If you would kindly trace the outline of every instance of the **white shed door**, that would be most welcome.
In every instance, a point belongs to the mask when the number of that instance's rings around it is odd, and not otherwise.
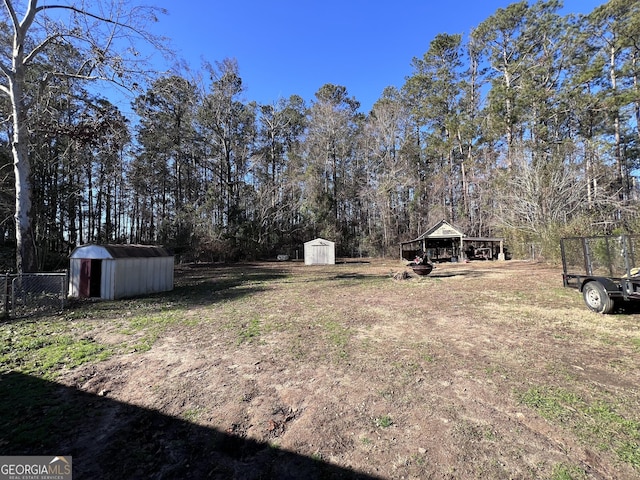
[[[313,245],[313,256],[315,263],[320,264],[329,264],[329,258],[328,247],[325,245]]]

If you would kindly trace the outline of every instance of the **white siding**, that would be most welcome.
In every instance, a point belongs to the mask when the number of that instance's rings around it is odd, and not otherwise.
[[[72,258],[70,261],[69,278],[69,282],[68,295],[71,297],[79,297],[80,293],[79,289],[80,287],[80,279],[81,259],[77,258]]]
[[[335,264],[335,243],[321,238],[320,238],[304,243],[304,260],[306,265],[326,265]]]
[[[101,298],[112,300],[116,298],[115,293],[115,284],[116,286],[115,272],[117,268],[117,260],[111,259],[102,261],[100,293]]]
[[[116,284],[115,298],[131,297],[139,294],[143,287],[140,282],[146,278],[140,272],[141,263],[139,258],[123,258],[118,260],[118,263],[115,276]]]

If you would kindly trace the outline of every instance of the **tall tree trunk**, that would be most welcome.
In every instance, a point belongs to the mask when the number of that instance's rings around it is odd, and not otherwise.
[[[633,72],[633,82],[635,94],[634,111],[636,131],[640,140],[640,87],[638,77],[638,57],[639,51],[634,49],[632,58]]]
[[[20,61],[16,60],[15,64],[16,68],[14,77],[10,79],[10,88],[12,108],[13,124],[12,155],[13,153],[16,197],[15,219],[16,243],[16,268],[19,273],[36,271],[35,245],[31,225],[31,208],[32,204],[31,172],[28,154],[28,132],[26,126],[26,117],[23,94],[24,70]],[[23,49],[22,44],[15,49]]]
[[[31,171],[28,153],[28,137],[26,108],[24,96],[25,74],[25,35],[32,23],[36,13],[36,1],[32,0],[22,22],[18,22],[15,11],[11,10],[14,33],[12,59],[12,71],[3,70],[8,79],[9,86],[8,90],[12,107],[13,127],[12,150],[14,165],[16,204],[15,214],[16,246],[16,268],[19,273],[36,271],[36,253],[31,222],[32,191],[30,175]]]
[[[26,127],[26,121],[24,112],[22,86],[19,82],[12,82],[11,87],[13,110],[13,133],[12,150],[14,162],[14,167],[16,198],[15,216],[16,246],[16,268],[19,273],[26,272],[32,272],[36,270],[35,245],[31,223],[31,172],[28,154],[28,133]]]
[[[628,199],[628,190],[625,184],[625,168],[622,153],[621,138],[620,115],[619,108],[615,105],[614,118],[614,128],[615,154],[617,169],[617,178],[620,189],[619,199],[624,202]],[[616,57],[617,50],[613,44],[610,48],[610,76],[611,88],[615,95],[617,90]]]

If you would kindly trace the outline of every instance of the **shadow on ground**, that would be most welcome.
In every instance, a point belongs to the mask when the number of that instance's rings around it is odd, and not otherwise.
[[[98,396],[20,373],[11,372],[0,375],[0,455],[68,455],[73,457],[73,480],[130,479],[328,479],[375,479],[370,476],[338,467],[318,459],[307,457],[240,436],[193,424],[183,419],[170,417],[155,411],[119,402],[103,396]]]
[[[176,268],[175,273],[174,288],[170,291],[114,300],[106,300],[95,298],[69,298],[66,304],[66,310],[74,312],[81,317],[85,311],[87,316],[92,317],[97,313],[103,316],[119,312],[130,304],[136,309],[144,308],[148,313],[156,313],[200,305],[208,305],[240,298],[264,291],[268,282],[289,277],[286,273],[249,264],[194,264]],[[51,313],[45,312],[40,316],[45,316]],[[36,313],[29,316],[35,318]]]

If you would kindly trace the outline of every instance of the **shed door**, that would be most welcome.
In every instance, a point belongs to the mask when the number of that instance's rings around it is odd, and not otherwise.
[[[102,260],[92,259],[81,259],[79,290],[79,296],[83,298],[90,297],[100,297],[101,272]]]
[[[328,247],[324,245],[314,245],[314,259],[316,263],[324,265],[329,263]]]
[[[101,297],[101,274],[102,260],[92,259],[91,262],[90,288],[90,297]]]

